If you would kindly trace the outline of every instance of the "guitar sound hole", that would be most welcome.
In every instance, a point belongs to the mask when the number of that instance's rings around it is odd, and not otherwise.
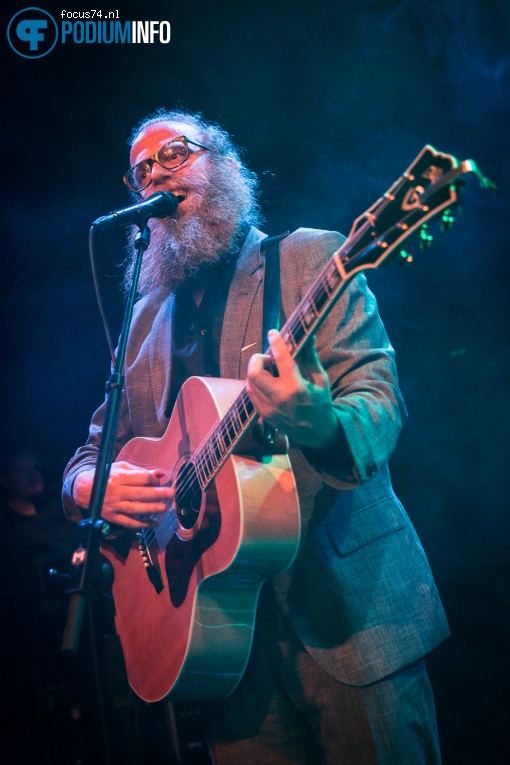
[[[201,506],[202,500],[202,492],[197,478],[195,466],[192,462],[188,462],[179,470],[176,481],[175,510],[179,523],[186,529],[191,529],[197,521]]]

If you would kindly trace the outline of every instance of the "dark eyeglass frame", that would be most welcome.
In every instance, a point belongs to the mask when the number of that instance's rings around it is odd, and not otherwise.
[[[184,135],[181,135],[171,139],[164,144],[151,156],[137,163],[126,172],[123,177],[124,182],[132,192],[139,193],[149,186],[152,181],[152,168],[155,163],[168,170],[175,170],[183,165],[189,158],[190,153],[189,144],[191,144],[207,151],[211,151],[212,149],[196,141],[190,139]],[[182,142],[186,149],[186,156],[178,164],[168,167],[160,161],[159,154],[170,144],[178,141]],[[143,186],[139,188],[134,188],[130,182],[129,177],[134,170],[139,166],[144,164],[149,165],[150,171],[148,178],[148,182]]]

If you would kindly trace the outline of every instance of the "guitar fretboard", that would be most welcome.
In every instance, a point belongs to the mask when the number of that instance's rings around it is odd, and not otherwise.
[[[346,243],[345,241],[333,256],[309,289],[300,304],[293,312],[280,332],[292,356],[296,356],[308,338],[318,327],[351,277],[346,273],[341,264],[340,254]],[[256,416],[256,412],[245,387],[241,392],[217,425],[200,446],[192,459],[195,466],[196,476],[202,491],[207,489]],[[269,349],[266,353],[271,357],[271,353]]]
[[[256,412],[245,388],[244,388],[216,427],[197,451],[192,460],[195,466],[196,474],[201,490],[205,491],[215,477],[229,455],[256,416]]]

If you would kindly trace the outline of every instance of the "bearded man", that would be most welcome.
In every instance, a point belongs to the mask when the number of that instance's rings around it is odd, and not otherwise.
[[[290,456],[299,492],[302,530],[298,553],[291,569],[267,582],[261,592],[251,655],[245,674],[230,697],[201,705],[206,733],[215,765],[311,765],[318,763],[415,765],[440,762],[434,705],[423,657],[449,633],[427,560],[407,515],[392,491],[387,466],[405,416],[394,365],[394,354],[363,276],[358,274],[349,284],[297,362],[276,330],[269,332],[269,344],[279,375],[269,372],[262,351],[262,298],[265,261],[255,196],[256,182],[225,132],[196,115],[179,112],[157,112],[134,129],[126,184],[142,199],[157,191],[170,191],[184,198],[173,217],[151,223],[152,241],[144,259],[125,365],[125,392],[118,433],[117,451],[134,436],[160,437],[164,433],[180,386],[191,375],[247,379],[247,392],[258,415],[290,438]],[[175,493],[156,470],[138,468],[123,461],[113,463],[102,511],[104,519],[130,529],[150,528],[165,513]],[[301,229],[280,241],[281,311],[287,318],[343,239],[338,233]],[[105,405],[94,414],[87,444],[79,449],[65,470],[64,501],[68,517],[79,521],[88,508]]]

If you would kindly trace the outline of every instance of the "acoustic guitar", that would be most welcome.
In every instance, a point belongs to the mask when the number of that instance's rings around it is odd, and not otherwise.
[[[141,467],[160,470],[164,482],[174,485],[177,496],[155,528],[135,533],[128,531],[102,543],[102,552],[113,567],[113,594],[116,611],[116,627],[122,643],[129,683],[143,700],[220,698],[230,694],[238,684],[249,658],[258,595],[263,582],[291,567],[298,548],[300,533],[299,499],[287,452],[286,438],[277,435],[272,443],[263,437],[243,381],[192,377],[182,386],[166,432],[161,439],[134,438],[121,451],[117,458]],[[411,165],[390,189],[354,223],[348,238],[334,254],[280,331],[292,355],[296,357],[353,276],[364,269],[381,267],[393,258],[408,262],[410,258],[400,247],[409,236],[418,232],[423,247],[429,245],[428,221],[441,215],[444,230],[452,224],[451,209],[459,203],[463,174],[476,173],[483,187],[494,188],[471,160],[461,162],[426,145]]]

